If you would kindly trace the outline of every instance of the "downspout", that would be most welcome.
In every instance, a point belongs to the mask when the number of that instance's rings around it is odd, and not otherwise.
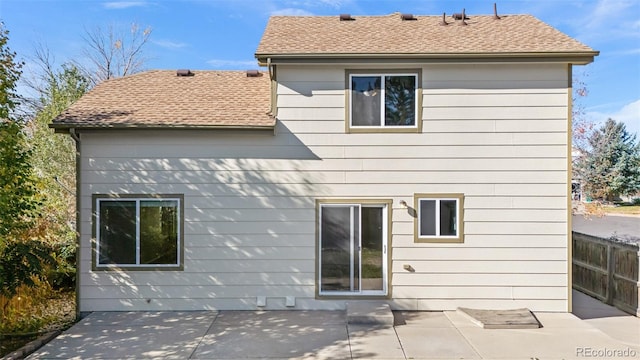
[[[75,304],[76,320],[80,320],[80,266],[81,246],[80,248],[81,240],[81,183],[81,158],[80,137],[75,128],[69,128],[69,134],[75,143],[76,153],[75,159],[76,161],[75,165],[76,177],[76,210],[75,208],[76,216],[76,254],[75,259],[76,263],[75,288]]]
[[[573,280],[573,244],[572,221],[572,182],[573,178],[572,159],[572,133],[573,111],[573,75],[572,68],[573,64],[569,63],[567,67],[567,121],[567,181],[567,261],[568,265],[567,274],[568,290],[567,299],[568,303],[567,309],[570,314],[573,310],[573,296],[572,292]]]
[[[277,116],[277,78],[276,67],[271,62],[271,58],[267,58],[267,65],[269,76],[271,81],[271,85],[270,90],[271,90],[270,109],[270,115],[276,118]],[[276,126],[274,126],[274,135],[276,135]]]

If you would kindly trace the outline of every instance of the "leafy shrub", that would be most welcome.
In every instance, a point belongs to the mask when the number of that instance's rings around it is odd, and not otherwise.
[[[19,287],[13,297],[9,298],[0,295],[0,334],[20,334],[38,332],[43,331],[44,328],[53,327],[58,323],[62,324],[73,320],[75,303],[72,292],[60,292],[55,290],[45,281],[35,279],[33,287],[24,286]]]
[[[55,255],[56,264],[47,271],[46,276],[47,281],[51,284],[54,289],[61,290],[71,290],[75,289],[75,284],[76,268],[75,264],[76,258],[76,245],[74,240],[66,240],[66,241],[52,245],[51,249]]]
[[[55,266],[56,262],[50,251],[50,247],[45,243],[38,240],[5,240],[0,249],[0,294],[10,298],[14,296],[18,288],[23,285],[31,287],[36,285],[35,279],[43,275],[48,266]]]

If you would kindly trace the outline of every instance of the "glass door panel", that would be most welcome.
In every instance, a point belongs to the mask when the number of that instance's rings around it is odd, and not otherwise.
[[[349,206],[323,206],[321,209],[321,251],[320,255],[321,259],[321,291],[352,291],[354,274],[353,265],[354,250],[355,250],[353,239],[354,235],[353,207]]]
[[[383,235],[383,208],[379,207],[362,207],[362,237],[361,241],[362,283],[362,290],[371,290],[384,291],[384,276],[383,266],[384,262]]]

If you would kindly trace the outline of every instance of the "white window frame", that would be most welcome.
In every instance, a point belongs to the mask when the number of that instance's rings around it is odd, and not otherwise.
[[[318,295],[324,297],[336,296],[340,297],[349,296],[388,296],[388,257],[389,245],[388,226],[389,206],[387,203],[351,202],[339,203],[341,202],[323,202],[319,204],[318,215],[318,249],[317,254],[318,258],[317,279]],[[322,248],[322,212],[324,207],[341,207],[352,208],[356,207],[360,209],[359,213],[358,224],[362,225],[362,207],[374,207],[382,209],[382,235],[383,241],[382,246],[383,250],[382,254],[383,258],[382,264],[383,290],[362,290],[362,259],[361,255],[362,243],[362,231],[359,231],[359,237],[356,242],[360,252],[359,271],[358,290],[350,291],[322,291],[321,287],[322,281],[322,251],[319,250]],[[354,242],[352,240],[350,247],[352,267],[353,267],[353,253],[356,251]],[[353,268],[352,269],[351,278],[354,279]],[[353,220],[351,219],[352,225],[353,227]],[[353,230],[351,235],[353,238]]]
[[[416,213],[415,228],[415,242],[463,242],[464,235],[463,234],[463,194],[444,194],[440,195],[436,194],[414,194],[414,204]],[[456,201],[456,235],[441,235],[440,222],[440,202],[443,201]],[[435,201],[435,235],[421,235],[422,222],[421,201]]]
[[[120,268],[176,268],[181,267],[182,251],[182,209],[181,198],[171,197],[97,197],[95,200],[95,253],[94,267],[99,269]],[[172,201],[176,201],[177,215],[176,241],[177,261],[175,264],[141,264],[140,261],[140,207],[140,202],[155,202],[159,202]],[[135,202],[136,206],[136,263],[130,264],[118,263],[120,264],[100,264],[100,224],[101,202]]]
[[[350,73],[348,77],[349,105],[349,111],[348,115],[349,121],[349,129],[419,129],[419,98],[420,94],[419,89],[419,74],[415,72],[387,72],[389,73],[381,72],[362,73],[359,72],[355,73]],[[385,101],[386,97],[385,80],[387,76],[414,76],[414,125],[402,125],[390,126],[385,124]],[[353,125],[353,98],[352,79],[355,77],[375,77],[381,77],[381,101],[380,116],[381,124],[377,126],[373,126]]]

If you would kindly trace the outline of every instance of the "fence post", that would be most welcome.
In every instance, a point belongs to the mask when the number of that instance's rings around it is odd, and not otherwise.
[[[640,317],[640,248],[637,252],[638,270],[638,275],[636,279],[637,292],[636,305],[636,310],[635,308],[636,314],[634,314],[638,317]]]
[[[614,248],[611,244],[607,244],[607,284],[606,299],[605,303],[611,305],[613,304],[614,294],[615,289],[614,288],[615,259],[614,252]]]

